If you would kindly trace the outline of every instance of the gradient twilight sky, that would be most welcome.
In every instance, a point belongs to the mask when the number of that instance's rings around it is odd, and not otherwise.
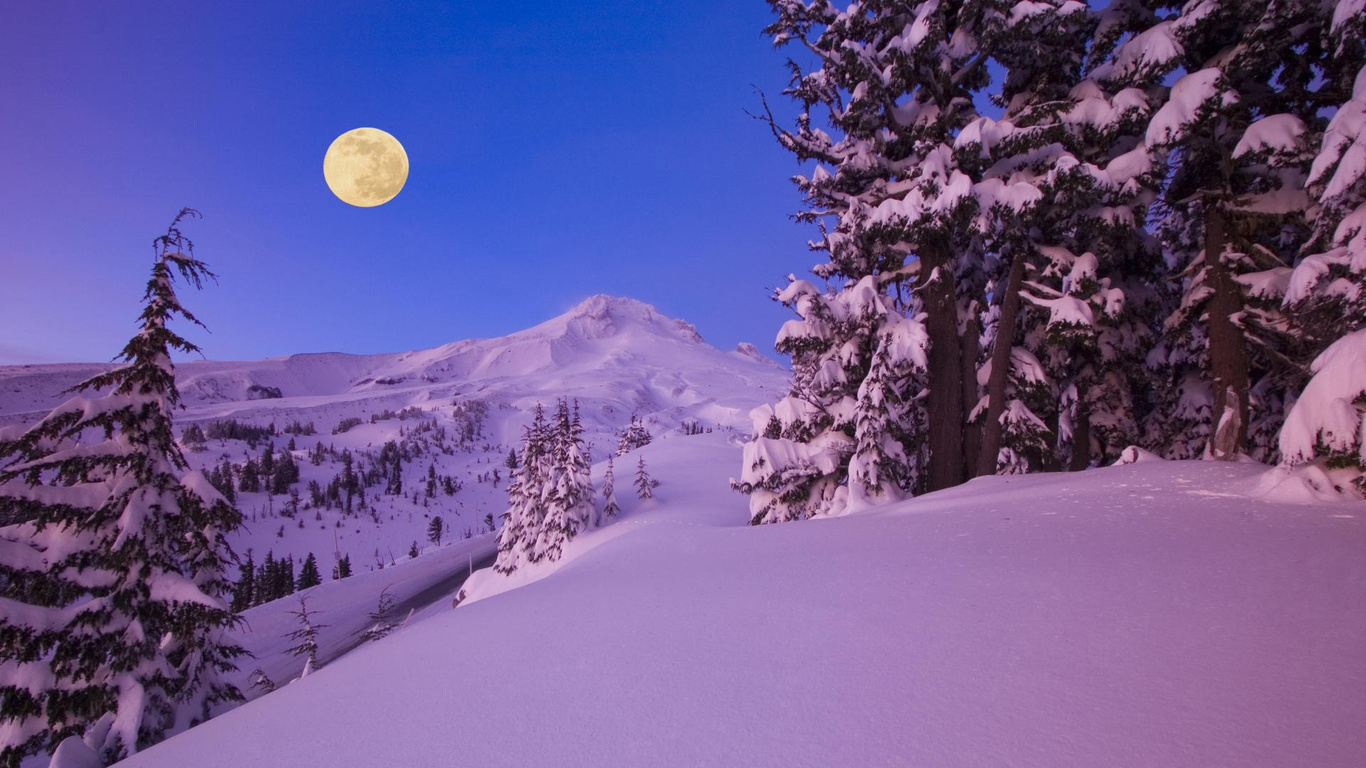
[[[744,110],[758,108],[757,85],[776,102],[786,79],[782,55],[760,34],[770,15],[762,0],[422,2],[117,2],[15,0],[0,5],[0,137],[6,149],[0,207],[0,364],[109,360],[132,334],[152,256],[150,244],[182,206],[198,208],[205,217],[183,227],[221,282],[181,299],[212,331],[187,333],[211,359],[246,359],[315,351],[386,352],[432,347],[458,339],[502,335],[549,319],[595,292],[631,296],[694,324],[709,342],[724,349],[749,340],[767,352],[787,312],[766,297],[788,272],[805,273],[818,259],[804,248],[813,231],[787,219],[801,201],[788,179],[799,167]],[[379,208],[357,209],[336,200],[323,182],[322,157],[336,135],[361,125],[383,128],[404,143],[412,168],[402,194]]]

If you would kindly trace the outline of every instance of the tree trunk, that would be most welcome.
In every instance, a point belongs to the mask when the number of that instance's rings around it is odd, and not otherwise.
[[[962,340],[962,377],[964,420],[964,468],[967,480],[977,475],[977,461],[980,450],[981,434],[980,424],[967,423],[967,417],[977,405],[980,397],[977,381],[977,363],[980,353],[980,336],[981,328],[977,310],[977,304],[973,302],[966,322]]]
[[[1072,451],[1067,471],[1079,471],[1088,468],[1090,464],[1090,435],[1089,406],[1086,400],[1087,394],[1085,386],[1078,381],[1077,388],[1076,412],[1072,435]]]
[[[982,428],[981,445],[978,453],[976,475],[995,475],[1002,436],[1001,414],[1003,414],[1017,317],[1019,312],[1020,292],[1026,264],[1023,253],[1017,252],[1013,259],[1002,303],[992,350],[990,378],[987,387],[988,404]]]
[[[1233,460],[1244,450],[1247,435],[1249,378],[1244,335],[1232,318],[1243,309],[1241,290],[1221,258],[1227,244],[1227,225],[1223,211],[1214,200],[1207,200],[1204,209],[1204,236],[1206,281],[1212,291],[1208,309],[1208,352],[1212,378],[1213,401],[1210,444],[1207,451],[1208,457],[1219,460]]]
[[[929,341],[928,358],[929,393],[928,398],[929,491],[960,485],[965,479],[963,455],[963,430],[964,416],[961,350],[958,334],[957,300],[955,278],[950,265],[950,258],[945,249],[936,249],[935,253],[922,255],[922,266],[917,282],[923,306],[927,314],[926,328]]]

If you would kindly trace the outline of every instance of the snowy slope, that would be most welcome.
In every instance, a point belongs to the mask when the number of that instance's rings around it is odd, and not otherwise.
[[[1080,473],[979,479],[959,488],[845,518],[748,528],[744,498],[725,489],[739,462],[739,448],[723,434],[658,441],[640,451],[661,481],[656,502],[627,501],[623,520],[577,538],[564,561],[525,586],[441,611],[294,684],[137,755],[128,766],[354,765],[759,766],[902,765],[945,766],[1345,766],[1365,764],[1366,649],[1366,502],[1289,505],[1249,497],[1264,468],[1253,464],[1147,462]]]
[[[577,398],[588,442],[599,460],[616,449],[618,434],[637,413],[658,440],[680,436],[684,424],[730,432],[749,429],[747,412],[760,403],[777,399],[787,386],[787,371],[746,345],[729,353],[707,345],[690,324],[667,317],[639,301],[599,295],[589,298],[565,314],[504,338],[459,341],[429,350],[379,355],[307,354],[249,362],[192,361],[177,366],[178,383],[186,408],[177,418],[178,427],[230,419],[255,426],[275,425],[278,431],[295,421],[315,426],[314,436],[277,435],[269,440],[281,452],[293,438],[304,510],[291,517],[286,496],[244,492],[238,501],[247,525],[229,542],[238,553],[253,549],[258,566],[266,553],[300,562],[314,552],[326,581],[337,556],[349,555],[357,573],[401,562],[412,546],[427,548],[426,531],[432,517],[441,515],[453,538],[478,535],[505,509],[505,486],[491,478],[494,468],[506,476],[505,460],[538,402],[553,410],[556,397]],[[403,494],[385,494],[372,487],[364,505],[349,512],[310,508],[306,489],[311,480],[325,487],[342,470],[338,455],[330,455],[316,466],[307,458],[318,444],[369,462],[391,440],[413,450],[403,467]],[[33,421],[64,400],[63,391],[109,366],[87,364],[0,366],[0,424]],[[228,461],[238,468],[262,452],[265,441],[209,440],[203,452],[187,454],[194,469],[207,469]],[[458,407],[473,403],[488,410],[473,440],[457,439],[462,419]],[[412,496],[423,487],[428,468],[461,484],[458,493]],[[361,419],[361,425],[337,435],[332,432],[346,418]],[[413,418],[399,419],[385,414],[415,408]],[[279,398],[253,399],[276,389]],[[432,431],[416,435],[419,424]]]

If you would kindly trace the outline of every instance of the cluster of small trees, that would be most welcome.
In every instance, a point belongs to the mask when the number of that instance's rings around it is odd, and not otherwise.
[[[471,445],[484,436],[483,430],[488,414],[488,404],[481,400],[463,400],[456,398],[453,402],[452,417],[455,422],[458,441],[463,445]]]
[[[238,478],[238,490],[251,493],[264,491],[272,495],[283,495],[289,493],[291,486],[300,480],[300,471],[290,449],[276,454],[273,443],[268,442],[259,459],[248,459],[241,468]],[[224,466],[220,468],[226,476],[227,472]]]
[[[500,573],[511,574],[520,564],[559,560],[565,545],[584,529],[605,524],[620,514],[621,508],[616,496],[614,457],[609,456],[603,478],[601,511],[595,508],[591,478],[591,461],[582,440],[577,403],[571,409],[566,400],[559,399],[554,417],[548,422],[539,403],[534,411],[532,423],[525,429],[522,452],[510,451],[506,464],[509,469],[509,509],[502,515],[503,525],[498,534],[498,557],[493,568]],[[650,477],[642,455],[638,460],[634,485],[640,499],[650,499],[659,482]],[[485,523],[492,530],[491,515]]]
[[[583,442],[577,404],[571,410],[567,400],[559,399],[554,416],[548,422],[540,403],[536,406],[532,422],[525,430],[518,466],[511,470],[508,488],[509,503],[498,538],[498,555],[494,569],[506,575],[524,563],[559,560],[563,546],[582,530],[595,523],[589,457]]]
[[[248,549],[245,558],[239,562],[239,577],[233,586],[231,606],[234,612],[241,612],[251,607],[269,602],[321,584],[322,578],[314,554],[310,552],[303,561],[296,578],[293,555],[276,560],[271,549],[260,566],[255,564],[252,550]],[[351,569],[349,555],[341,559],[333,571],[333,580],[348,577]]]
[[[652,440],[651,434],[636,414],[632,414],[629,425],[622,431],[619,437],[616,455],[621,456],[631,451],[649,444]]]
[[[239,440],[247,442],[249,446],[254,449],[257,443],[274,437],[277,433],[273,424],[265,426],[258,426],[239,422],[233,419],[211,421],[202,432],[208,439],[223,440]],[[190,425],[185,428],[184,433],[187,437],[200,429],[197,425]]]
[[[801,47],[787,92],[801,108],[794,127],[784,127],[767,108],[762,116],[781,144],[814,170],[794,179],[808,203],[798,219],[819,224],[817,285],[794,277],[775,297],[798,314],[778,334],[777,349],[791,356],[795,381],[789,396],[758,415],[737,489],[748,494],[754,524],[829,514],[956,484],[975,475],[1084,467],[1114,459],[1131,443],[1173,458],[1320,460],[1361,470],[1364,381],[1353,373],[1366,334],[1366,164],[1360,162],[1366,93],[1360,4],[1216,0],[1112,3],[1103,10],[1064,0],[1025,4],[905,2],[847,5],[821,0],[771,0],[778,19],[766,30],[778,44]],[[977,111],[988,100],[1003,111],[995,117]]]

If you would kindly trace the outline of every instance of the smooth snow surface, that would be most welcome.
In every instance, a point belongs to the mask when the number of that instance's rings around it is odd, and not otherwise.
[[[1267,468],[1254,464],[1148,461],[1082,473],[983,478],[959,488],[836,519],[747,528],[746,500],[725,487],[739,467],[740,450],[719,433],[670,439],[639,449],[660,485],[656,500],[641,503],[622,490],[623,519],[575,539],[564,561],[523,586],[436,614],[277,691],[135,756],[129,766],[372,765],[587,766],[1349,766],[1366,764],[1366,609],[1366,503],[1274,504],[1247,495]]]

